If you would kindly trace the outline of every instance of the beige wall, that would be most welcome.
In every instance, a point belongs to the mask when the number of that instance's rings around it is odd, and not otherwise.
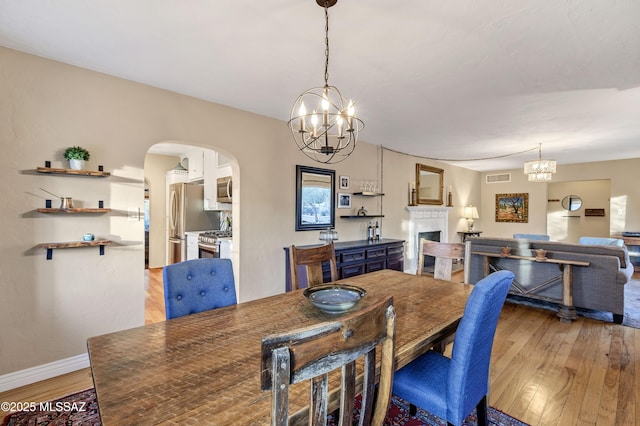
[[[144,324],[144,266],[143,221],[129,220],[128,209],[143,209],[146,151],[155,143],[177,140],[189,145],[216,149],[231,159],[234,178],[234,258],[240,302],[284,292],[284,246],[318,242],[318,231],[294,232],[295,164],[319,166],[299,153],[284,122],[6,49],[0,47],[0,141],[5,152],[0,161],[0,185],[6,206],[2,210],[3,237],[0,241],[3,264],[0,276],[3,293],[0,312],[0,375],[85,353],[87,337]],[[406,239],[407,182],[413,181],[416,159],[361,142],[352,157],[331,167],[338,175],[350,176],[354,193],[359,179],[380,180],[387,195],[383,198],[354,200],[354,206],[368,202],[371,213],[378,207],[383,208],[383,237]],[[33,171],[47,159],[56,167],[65,167],[61,152],[70,145],[81,145],[91,152],[90,170],[102,165],[113,175],[105,179],[44,176]],[[49,196],[38,188],[74,198],[78,204],[94,205],[101,198],[114,212],[104,215],[61,216],[36,213]],[[478,173],[440,164],[445,170],[445,184],[454,186],[454,204],[479,203]],[[101,257],[95,248],[56,250],[52,260],[46,261],[44,251],[35,247],[41,242],[78,240],[85,231],[115,241]],[[342,241],[364,237],[364,223],[337,218],[336,227]],[[449,230],[452,238],[463,223],[453,214]]]
[[[581,236],[610,237],[610,180],[590,180],[588,181],[573,181],[549,183],[548,189],[547,232],[553,241],[578,242]],[[571,212],[562,207],[562,200],[569,195],[579,196],[583,203],[580,208]],[[586,216],[585,209],[591,209],[598,208],[604,209],[605,213],[604,217]]]
[[[479,229],[484,231],[483,236],[495,236],[508,237],[515,233],[547,233],[547,207],[548,193],[547,184],[528,182],[521,169],[484,172],[481,179],[482,206],[477,223]],[[623,231],[640,231],[640,188],[633,177],[640,168],[640,159],[623,160],[566,165],[558,165],[558,171],[553,177],[553,183],[605,180],[610,180],[610,200],[607,209],[609,224],[609,232],[614,235]],[[496,193],[529,193],[529,223],[495,223],[495,197]],[[509,183],[485,184],[485,175],[510,172],[513,180]],[[599,208],[591,205],[584,207]]]

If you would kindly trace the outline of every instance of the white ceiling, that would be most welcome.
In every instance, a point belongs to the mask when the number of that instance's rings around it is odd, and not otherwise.
[[[481,1],[389,0],[340,0],[330,11],[330,50],[329,83],[357,102],[357,114],[366,123],[360,139],[414,155],[443,159],[470,159],[501,156],[534,149],[542,142],[543,158],[555,158],[561,164],[640,157],[640,0],[485,0]],[[303,90],[324,84],[324,10],[313,0],[190,0],[4,0],[0,2],[0,45],[287,121],[293,101]],[[521,167],[523,161],[538,157],[536,150],[500,159],[454,163],[474,170],[495,170]]]

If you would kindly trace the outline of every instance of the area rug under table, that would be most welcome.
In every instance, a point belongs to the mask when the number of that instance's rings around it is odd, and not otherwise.
[[[55,411],[39,411],[14,413],[5,418],[3,426],[73,426],[77,425],[96,426],[101,425],[94,389],[89,389],[50,402]],[[406,401],[393,396],[385,424],[391,426],[401,425],[408,426],[439,426],[446,425],[446,422],[420,409],[414,417],[409,414],[409,407]],[[489,407],[488,412],[488,420],[490,425],[499,426],[527,426],[527,424],[515,419],[496,409]],[[462,423],[467,426],[476,425],[477,421],[474,412]],[[331,418],[327,426],[332,426],[336,423]],[[217,425],[215,419],[211,419],[210,424]]]

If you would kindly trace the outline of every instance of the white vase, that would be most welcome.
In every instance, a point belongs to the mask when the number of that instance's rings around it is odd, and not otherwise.
[[[75,170],[84,170],[85,160],[71,159],[70,159],[69,161],[70,169]]]

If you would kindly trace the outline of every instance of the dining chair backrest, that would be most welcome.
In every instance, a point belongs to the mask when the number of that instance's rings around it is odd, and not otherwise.
[[[210,258],[200,258],[168,265],[163,268],[163,278],[166,318],[171,319],[216,308],[232,305],[237,303],[232,263],[230,259]]]
[[[358,311],[313,326],[264,337],[262,341],[262,369],[261,380],[262,390],[272,390],[271,424],[281,426],[300,419],[289,419],[289,385],[309,380],[311,388],[308,417],[311,425],[326,425],[330,399],[328,384],[329,373],[341,367],[339,425],[352,425],[356,392],[356,360],[364,357],[364,368],[362,381],[358,380],[362,385],[362,404],[359,425],[382,425],[389,404],[394,368],[395,312],[393,306],[393,297],[389,297]],[[380,377],[376,393],[376,346],[380,346]]]
[[[446,243],[433,241],[421,238],[419,246],[419,254],[417,275],[424,274],[424,255],[435,257],[434,274],[435,279],[451,280],[453,265],[453,260],[463,260],[465,256],[465,243]]]
[[[429,350],[395,372],[393,394],[410,403],[410,412],[415,412],[415,407],[419,407],[445,420],[452,425],[462,425],[466,417],[476,408],[478,425],[487,425],[487,397],[489,389],[489,372],[492,347],[499,316],[507,294],[514,277],[513,273],[505,270],[492,273],[475,284],[466,302],[464,312],[457,329],[450,358],[437,351]]]
[[[337,263],[333,241],[328,244],[315,247],[307,247],[303,248],[292,245],[289,250],[290,262],[290,274],[292,283],[292,291],[301,288],[302,281],[300,275],[300,267],[303,266],[306,273],[306,278],[307,286],[310,287],[324,282],[323,273],[323,264],[328,263],[330,272],[330,278],[332,282],[338,280]]]
[[[454,424],[460,424],[484,396],[488,394],[490,360],[495,333],[501,310],[514,277],[513,273],[509,271],[497,271],[476,283],[466,303],[464,313],[456,332],[456,336],[453,345],[451,366],[448,373],[447,390],[448,407],[451,412],[449,418],[455,419]]]

